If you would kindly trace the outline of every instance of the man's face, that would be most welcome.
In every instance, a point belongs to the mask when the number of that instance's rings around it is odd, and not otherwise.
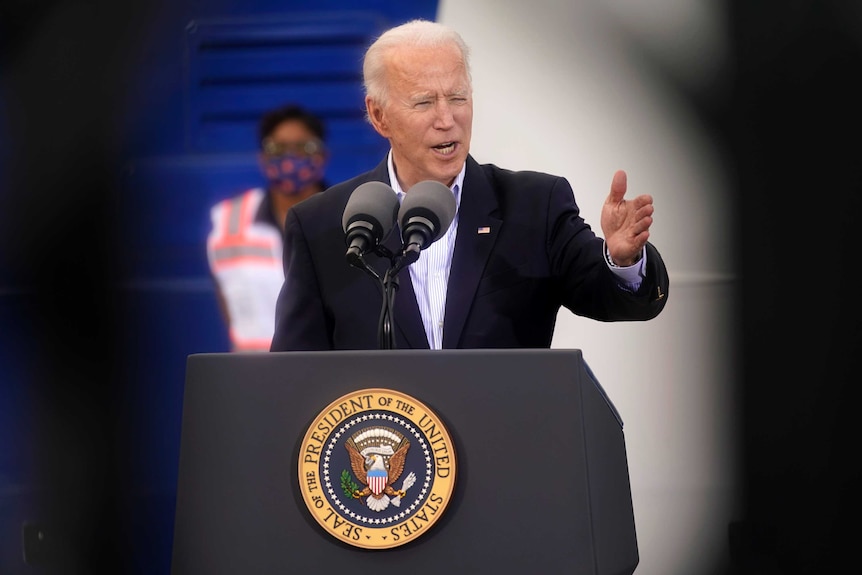
[[[419,181],[434,180],[450,186],[464,165],[469,151],[472,127],[473,105],[470,82],[458,49],[454,45],[436,49],[405,47],[392,52],[388,56],[387,82],[389,90],[389,100],[383,105],[366,97],[366,106],[375,129],[390,141],[396,173],[403,190],[407,191]]]

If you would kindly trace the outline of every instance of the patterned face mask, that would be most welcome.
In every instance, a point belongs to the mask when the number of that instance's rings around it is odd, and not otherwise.
[[[324,161],[322,156],[299,156],[290,154],[276,157],[266,157],[264,168],[267,179],[283,193],[293,195],[309,185],[318,182],[323,178],[324,170]]]
[[[293,144],[276,143],[269,140],[264,142],[264,153],[263,170],[268,180],[282,193],[289,195],[296,194],[309,185],[321,181],[324,175],[325,157],[323,144],[315,140]]]

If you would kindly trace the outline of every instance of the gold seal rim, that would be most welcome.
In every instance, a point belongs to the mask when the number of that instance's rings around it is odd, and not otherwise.
[[[457,474],[457,461],[454,443],[447,427],[437,412],[415,397],[400,391],[387,388],[374,387],[354,390],[333,400],[317,414],[307,428],[300,446],[298,461],[298,481],[303,500],[309,512],[318,524],[331,536],[350,545],[366,549],[387,549],[397,547],[421,538],[444,514],[452,500]],[[373,527],[353,523],[335,509],[330,497],[326,495],[322,469],[325,446],[340,427],[341,422],[366,412],[388,412],[409,422],[422,432],[432,457],[435,461],[433,481],[427,488],[428,492],[418,510],[409,514],[401,521],[390,521],[384,527]],[[439,436],[435,435],[434,444],[442,440],[445,450],[447,477],[437,477],[440,471],[430,437],[420,424],[425,414],[430,421],[432,429],[439,432]],[[354,409],[342,420],[334,421],[335,425],[321,438],[318,432],[320,424],[332,425],[326,418],[346,405]],[[415,417],[388,407],[396,400],[402,400],[403,406],[411,406],[419,410]],[[363,404],[363,398],[368,398],[369,405],[357,411],[356,407]],[[380,404],[381,398],[388,401],[386,406],[372,405],[372,401]],[[416,520],[417,516],[424,520],[420,525]],[[432,503],[432,496],[434,501],[440,500],[435,507]]]

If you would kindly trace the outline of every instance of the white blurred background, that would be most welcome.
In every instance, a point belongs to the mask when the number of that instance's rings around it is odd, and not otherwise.
[[[627,171],[630,197],[643,193],[653,195],[656,210],[650,238],[665,259],[671,278],[669,302],[660,317],[645,323],[602,323],[560,312],[553,348],[579,348],[623,417],[640,559],[637,575],[705,574],[723,562],[728,552],[727,525],[735,518],[737,499],[735,437],[735,362],[732,339],[735,283],[729,222],[733,208],[718,153],[687,100],[666,81],[693,89],[711,81],[725,54],[722,23],[711,2],[689,0],[605,1],[443,0],[437,19],[458,29],[471,47],[475,105],[471,152],[478,161],[512,169],[532,169],[564,176],[571,182],[583,216],[600,235],[599,214],[615,169]]]

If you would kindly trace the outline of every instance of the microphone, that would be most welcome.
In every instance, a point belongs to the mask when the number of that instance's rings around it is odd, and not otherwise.
[[[362,256],[375,248],[389,233],[394,226],[398,212],[399,204],[397,195],[391,187],[380,181],[371,181],[359,185],[352,193],[343,212],[342,225],[345,234],[345,241],[348,246],[346,257],[348,263],[353,266],[364,267],[361,261]]]
[[[403,253],[408,265],[418,259],[420,251],[425,249],[440,237],[449,227],[455,215],[456,203],[452,191],[442,183],[430,180],[417,183],[405,194],[398,212],[398,221],[400,225],[403,242]]]

